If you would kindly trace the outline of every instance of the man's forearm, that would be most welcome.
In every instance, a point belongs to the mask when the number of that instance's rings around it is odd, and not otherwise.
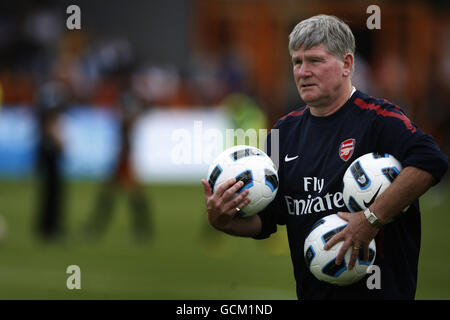
[[[390,186],[379,196],[370,208],[382,223],[386,223],[423,194],[432,186],[436,179],[429,173],[423,170],[413,167],[405,167],[400,173]]]
[[[253,237],[257,235],[261,232],[262,224],[260,217],[257,215],[247,217],[243,217],[235,216],[225,230],[220,230],[226,233],[231,235],[245,237]]]

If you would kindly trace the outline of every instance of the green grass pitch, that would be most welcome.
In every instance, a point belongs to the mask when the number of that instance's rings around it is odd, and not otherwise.
[[[276,239],[259,241],[227,236],[214,231],[207,225],[201,182],[196,185],[148,185],[143,189],[152,203],[154,233],[151,242],[138,244],[134,240],[131,228],[131,215],[123,194],[118,194],[119,199],[105,236],[97,241],[89,241],[83,236],[82,227],[92,209],[99,185],[94,182],[68,182],[65,218],[66,238],[62,243],[45,244],[33,234],[36,216],[37,184],[34,180],[12,181],[0,181],[0,214],[7,222],[7,236],[0,243],[0,299],[296,299],[294,281],[286,237],[280,233]],[[422,247],[419,268],[419,280],[416,299],[450,299],[450,276],[448,270],[450,263],[450,242],[448,235],[450,224],[450,188],[440,184],[422,197]],[[81,290],[69,290],[66,285],[67,277],[66,268],[70,265],[78,265],[81,270]]]

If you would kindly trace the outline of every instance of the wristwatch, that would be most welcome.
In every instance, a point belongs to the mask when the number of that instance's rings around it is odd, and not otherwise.
[[[369,208],[368,208],[364,210],[364,214],[368,222],[373,226],[374,226],[379,229],[380,228],[384,225],[383,224]]]

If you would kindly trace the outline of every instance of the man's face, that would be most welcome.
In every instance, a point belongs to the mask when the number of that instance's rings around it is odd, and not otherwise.
[[[313,107],[325,107],[331,104],[339,94],[345,79],[344,74],[344,63],[329,52],[328,52],[323,44],[321,44],[305,50],[301,47],[294,52],[292,57],[293,67],[293,72],[297,88],[303,101]]]

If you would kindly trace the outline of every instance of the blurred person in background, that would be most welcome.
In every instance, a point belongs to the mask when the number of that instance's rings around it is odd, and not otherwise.
[[[118,110],[120,122],[120,146],[116,164],[110,175],[101,186],[99,193],[95,201],[94,207],[89,220],[86,226],[87,235],[92,238],[97,238],[104,233],[111,219],[118,193],[122,191],[126,193],[132,214],[134,236],[138,242],[146,242],[153,231],[150,218],[150,210],[149,199],[147,199],[136,177],[133,167],[131,156],[132,146],[131,141],[134,125],[139,116],[142,111],[142,107],[138,99],[130,93],[124,93],[121,97]]]
[[[135,239],[138,243],[145,243],[153,236],[154,232],[152,225],[150,205],[150,201],[147,196],[137,178],[133,167],[132,156],[132,137],[134,126],[141,115],[147,110],[150,105],[144,102],[135,87],[135,76],[130,71],[132,66],[128,63],[122,63],[119,65],[115,66],[111,72],[118,83],[120,95],[117,111],[120,124],[120,145],[116,163],[110,175],[101,186],[99,193],[95,201],[93,210],[85,226],[85,232],[89,238],[97,238],[104,234],[111,219],[118,192],[123,191],[127,196],[132,215],[132,228],[134,233]]]
[[[37,100],[40,139],[38,146],[38,151],[37,172],[39,179],[39,186],[38,190],[40,194],[38,209],[38,234],[45,240],[57,240],[61,238],[63,234],[63,218],[65,189],[63,172],[61,166],[61,162],[64,150],[64,141],[61,126],[61,118],[66,106],[68,95],[67,89],[62,82],[54,80],[46,83],[38,89]]]

